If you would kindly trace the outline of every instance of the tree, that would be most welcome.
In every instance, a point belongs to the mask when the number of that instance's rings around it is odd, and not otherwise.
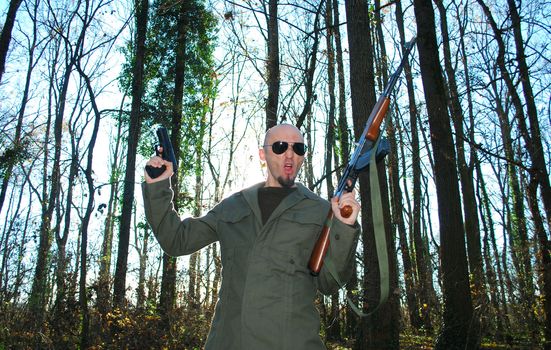
[[[506,47],[502,32],[498,27],[493,15],[483,0],[477,0],[483,11],[493,32],[498,48],[496,61],[501,77],[504,82],[511,99],[514,109],[514,118],[517,122],[520,134],[524,141],[533,166],[530,170],[530,182],[542,187],[542,197],[545,208],[546,206],[546,194],[549,190],[549,176],[545,174],[546,180],[540,177],[546,173],[542,151],[541,136],[537,119],[534,115],[536,111],[531,106],[533,102],[528,102],[528,118],[530,122],[530,130],[528,130],[522,102],[506,63]],[[531,281],[533,274],[528,243],[529,239],[525,219],[522,189],[516,187],[518,185],[516,178],[510,180],[513,187],[513,195],[514,211],[512,236],[513,260],[519,274],[520,292],[528,308],[533,310],[534,300],[534,287]],[[541,252],[544,271],[544,294],[551,295],[549,280],[550,266],[546,263],[550,260],[548,251],[545,247]],[[507,115],[501,114],[500,124],[505,134],[504,141],[510,140],[510,127]],[[537,201],[532,197],[529,201],[532,211],[537,210],[533,215],[538,222],[539,211]],[[546,235],[541,232],[541,226],[536,223],[536,231],[541,243],[546,247]],[[517,61],[519,53],[522,57],[523,48],[519,48],[519,33],[515,33],[515,41],[517,52]],[[504,147],[510,160],[515,158],[514,152],[509,143]],[[519,18],[515,16],[514,9],[509,8],[512,13],[513,26],[520,26]],[[551,307],[551,303],[545,305],[546,319],[551,321]],[[523,83],[523,88],[527,89],[525,97],[530,98],[532,88]],[[546,331],[547,337],[551,339],[551,323],[547,323]],[[526,63],[519,62],[520,70],[527,74]],[[534,315],[530,312],[530,322],[534,324]],[[508,169],[512,174],[516,173],[515,168]],[[532,187],[527,194],[534,194]],[[526,75],[520,80],[530,78]]]
[[[466,140],[471,139],[474,132],[464,132],[465,119],[463,109],[460,102],[460,98],[452,60],[452,55],[448,30],[447,12],[442,1],[438,0],[435,3],[440,15],[440,21],[443,44],[444,64],[447,79],[446,90],[449,108],[456,136],[455,140],[457,157],[461,186],[462,201],[463,205],[465,230],[467,242],[468,261],[472,278],[472,291],[474,302],[474,308],[479,312],[475,317],[479,319],[480,315],[484,314],[487,301],[481,245],[480,230],[474,184],[474,162],[476,158],[475,149],[471,147],[470,156],[470,164],[467,164],[466,155],[467,151]],[[475,125],[471,124],[472,131]]]
[[[174,44],[175,48],[174,86],[171,115],[171,142],[174,148],[174,152],[178,155],[182,153],[181,144],[182,118],[184,85],[186,62],[185,49],[187,42],[189,8],[187,2],[181,2],[175,14],[172,15],[176,17],[176,36]],[[161,291],[159,303],[159,309],[163,322],[163,326],[166,331],[170,331],[170,320],[175,302],[176,290],[176,276],[177,262],[176,258],[163,254],[163,271],[161,285]],[[174,174],[171,180],[172,187],[175,194],[174,206],[177,211],[182,205],[178,174]],[[171,13],[164,13],[161,7],[158,11],[161,19],[165,18]]]
[[[395,291],[398,287],[398,276],[397,257],[395,235],[395,228],[392,222],[389,187],[389,181],[387,177],[387,167],[390,174],[393,168],[385,166],[385,162],[381,162],[377,165],[380,179],[381,195],[385,228],[384,232],[388,259],[389,289]],[[394,346],[399,348],[399,329],[400,320],[399,301],[398,296],[394,293],[390,293],[387,301],[380,311],[380,322],[374,322],[372,328],[378,333],[384,334],[383,339],[383,343],[387,343],[390,347]],[[375,49],[379,52],[379,58],[376,65],[376,71],[380,72],[378,82],[379,80],[380,91],[383,91],[388,81],[388,59],[383,31],[380,0],[376,0],[374,14],[375,21],[374,40],[379,45],[375,45]],[[386,117],[387,121],[387,137],[391,145],[396,143],[396,138],[392,131],[394,127],[393,116],[393,112],[389,110]],[[376,265],[375,263],[367,268],[380,269],[378,260]],[[377,249],[371,248],[371,256],[377,256]],[[376,247],[375,241],[369,246]],[[392,188],[396,190],[397,186]],[[396,166],[393,170],[397,170]],[[375,317],[379,316],[375,313]]]
[[[114,292],[113,296],[114,306],[120,308],[124,307],[125,301],[127,264],[128,259],[129,239],[132,214],[132,209],[134,197],[135,169],[138,140],[141,128],[142,100],[144,87],[143,83],[144,75],[144,62],[146,51],[145,41],[148,23],[148,14],[149,4],[148,0],[135,0],[134,4],[136,12],[136,27],[137,31],[134,45],[135,49],[133,58],[132,73],[132,101],[129,124],[129,130],[124,183],[120,224],[119,229],[119,241],[114,282]]]
[[[202,1],[175,2],[158,1],[153,3],[151,23],[149,30],[149,50],[146,62],[147,77],[144,108],[147,112],[143,122],[148,125],[161,124],[169,127],[171,141],[178,163],[178,173],[170,180],[174,196],[175,211],[195,207],[187,194],[192,190],[187,177],[200,171],[202,164],[198,163],[198,153],[201,160],[204,131],[204,120],[210,101],[214,93],[212,78],[212,58],[213,42],[212,31],[216,23],[214,17],[206,8]],[[162,273],[160,297],[157,310],[161,318],[161,324],[166,333],[170,331],[175,324],[177,288],[177,259],[163,253],[162,264]],[[190,264],[190,286],[189,295],[193,299],[196,281],[193,277],[199,253],[191,255]],[[200,305],[196,299],[189,304],[196,304],[195,313]]]
[[[410,256],[408,246],[408,240],[401,227],[403,218],[400,208],[401,195],[397,194],[399,184],[393,178],[395,191],[394,192],[395,213],[399,238],[403,267],[409,318],[413,327],[417,329],[425,328],[429,333],[432,329],[432,325],[429,312],[430,299],[428,293],[433,289],[430,285],[432,280],[431,275],[428,271],[428,261],[425,249],[423,249],[421,234],[421,167],[419,146],[418,113],[410,64],[407,60],[404,65],[404,73],[407,87],[411,152],[412,181],[413,191],[413,210],[409,216],[410,228],[409,233],[415,243]],[[404,50],[406,43],[402,3],[397,1],[395,11],[401,49]],[[390,154],[390,162],[398,162],[394,158],[394,154]],[[427,308],[420,307],[427,304]]]
[[[521,26],[521,19],[515,0],[507,0],[513,30],[517,62],[530,128],[530,134],[521,123],[522,133],[532,161],[532,166],[528,188],[528,202],[532,214],[536,232],[540,246],[539,254],[542,267],[542,272],[545,320],[545,339],[551,343],[551,256],[548,248],[550,243],[540,212],[537,197],[537,191],[539,187],[547,222],[547,230],[551,232],[551,188],[548,168],[546,163],[539,122],[537,109],[531,82],[529,68],[527,63]]]
[[[89,226],[95,203],[94,202],[96,189],[92,174],[93,170],[94,149],[96,144],[101,118],[101,113],[96,101],[96,93],[92,85],[90,77],[84,71],[80,61],[77,61],[76,67],[79,73],[85,81],[94,116],[93,128],[87,148],[87,162],[84,171],[88,192],[88,199],[81,226],[80,275],[79,288],[79,303],[82,314],[81,340],[80,345],[83,349],[87,348],[90,344],[90,317],[88,307],[88,294],[86,284],[87,284],[88,234]],[[88,27],[85,24],[84,28]]]
[[[279,44],[278,21],[278,0],[269,0],[269,10],[266,15],[268,26],[267,57],[267,80],[268,94],[266,104],[266,130],[276,125],[278,118],[278,112],[280,81],[280,73]]]
[[[2,77],[5,69],[5,64],[11,38],[11,34],[15,21],[17,11],[22,1],[20,0],[11,0],[6,19],[0,35],[0,82],[2,81]],[[30,58],[27,73],[25,88],[23,95],[23,103],[22,103],[17,123],[13,146],[15,155],[22,150],[21,143],[21,137],[22,121],[24,114],[26,102],[29,92],[29,86],[31,75],[33,68],[33,63],[35,47],[37,41],[36,24],[35,22],[33,25],[33,34],[31,38],[33,43],[29,47],[29,56]],[[4,170],[3,168],[2,184],[0,191],[0,213],[1,213],[7,190],[10,177],[14,166],[15,160],[8,160]]]
[[[11,39],[13,27],[15,23],[16,16],[18,9],[22,2],[22,0],[11,0],[6,17],[5,23],[2,28],[2,32],[0,34],[0,82],[2,81],[2,77],[5,70],[5,65]],[[0,212],[2,207],[3,196],[0,201]]]
[[[371,28],[367,4],[354,1],[345,1],[350,57],[350,83],[354,129],[355,138],[359,139],[371,110],[376,102],[375,92],[374,57],[372,39],[373,33]],[[369,176],[360,173],[359,179],[362,208],[362,228],[364,275],[363,282],[364,310],[373,310],[377,304],[379,287],[379,279],[377,255],[374,240]],[[398,349],[399,343],[397,325],[392,308],[395,304],[391,302],[380,307],[370,318],[361,318],[355,349],[377,348],[385,346]],[[390,220],[388,198],[388,188],[386,184],[386,174],[384,170],[384,162],[380,162],[377,166],[380,179],[384,218],[384,233],[386,237],[390,237]],[[389,267],[392,276],[393,265],[391,260]],[[387,239],[387,251],[389,242]]]
[[[49,257],[53,233],[51,226],[54,212],[59,203],[61,172],[61,157],[63,126],[67,103],[70,79],[75,67],[75,63],[80,54],[81,44],[85,37],[84,30],[80,32],[73,49],[70,42],[64,41],[64,35],[70,35],[62,32],[64,26],[69,26],[75,18],[75,12],[70,12],[65,16],[54,19],[47,24],[52,28],[56,28],[59,34],[52,42],[53,46],[51,59],[50,82],[50,94],[55,103],[49,113],[54,114],[53,127],[54,141],[53,145],[54,155],[51,165],[51,173],[44,172],[42,216],[38,254],[31,292],[29,299],[29,309],[34,316],[33,321],[33,329],[38,331],[43,328],[46,314],[48,287],[47,283],[48,271],[51,265]],[[45,136],[45,144],[49,146],[49,129],[52,115],[48,115],[48,130]],[[44,154],[44,166],[49,163],[48,156],[48,150]],[[58,64],[61,76],[57,77]],[[65,57],[65,62],[61,63],[61,57]],[[55,12],[50,7],[48,11]],[[49,182],[49,192],[46,187]],[[59,86],[56,80],[59,79]]]
[[[327,192],[330,195],[334,193],[333,179],[332,175],[332,161],[334,155],[336,164],[338,164],[338,152],[333,150],[333,146],[335,142],[336,135],[335,120],[336,101],[335,96],[335,54],[333,46],[333,31],[334,27],[333,14],[333,4],[332,0],[327,0],[325,8],[326,43],[327,51],[327,60],[328,64],[327,71],[328,76],[329,104],[329,109],[327,115],[327,125],[325,151],[325,173]],[[339,293],[337,292],[331,296],[331,309],[329,316],[327,334],[327,340],[341,340],[341,325],[339,321]],[[315,30],[317,34],[317,20],[316,19]],[[315,51],[318,51],[316,46]]]
[[[420,65],[431,134],[431,141],[434,158],[434,171],[438,205],[438,213],[440,229],[440,239],[444,309],[443,327],[436,343],[436,349],[452,349],[475,348],[480,340],[471,327],[473,312],[470,292],[465,245],[463,220],[461,212],[459,188],[457,181],[456,159],[450,124],[446,97],[442,94],[445,88],[440,65],[436,38],[434,12],[430,1],[424,0],[414,0],[414,10],[417,21],[418,35],[417,45],[419,53]]]
[[[338,0],[328,0],[332,2],[332,6],[326,5],[333,10],[332,16],[333,21],[328,28],[331,32],[335,43],[334,54],[337,75],[336,80],[336,88],[338,92],[337,111],[337,125],[335,126],[336,138],[340,147],[334,151],[335,164],[337,167],[339,159],[341,164],[345,164],[349,161],[350,145],[350,136],[346,110],[346,105],[347,101],[346,92],[342,42],[341,38],[339,4]],[[344,334],[347,338],[355,336],[357,325],[357,317],[351,308],[346,308],[345,315],[346,324],[344,326]],[[354,260],[352,276],[346,286],[346,295],[351,300],[357,300],[354,295],[355,291],[358,290],[357,265]]]
[[[547,229],[551,230],[551,188],[548,169],[546,165],[544,150],[541,135],[537,109],[531,82],[529,67],[526,61],[525,44],[522,33],[521,20],[516,4],[514,0],[507,0],[513,33],[516,51],[516,59],[518,66],[523,95],[526,103],[526,108],[530,127],[529,131],[520,123],[521,130],[532,161],[532,178],[540,189],[541,197],[547,218]],[[551,335],[551,329],[549,329],[549,335]],[[550,319],[551,313],[548,317]]]
[[[339,156],[342,162],[345,163],[348,161],[350,149],[349,148],[350,140],[348,124],[346,116],[346,105],[345,82],[342,42],[341,38],[339,6],[338,0],[331,0],[333,3],[332,10],[333,8],[333,18],[334,22],[332,30],[334,34],[335,46],[335,56],[337,71],[337,83],[339,96],[338,107],[338,129],[339,141],[341,145],[340,150],[341,154]]]
[[[103,203],[98,206],[98,210],[103,213],[103,209],[105,206],[106,213],[101,250],[99,258],[99,269],[97,285],[97,294],[96,303],[101,319],[100,321],[102,325],[107,323],[106,317],[111,305],[111,275],[112,249],[114,229],[116,217],[115,216],[119,196],[121,169],[121,164],[120,159],[125,152],[122,148],[123,109],[126,93],[124,93],[119,109],[116,113],[116,129],[114,139],[114,145],[110,154],[111,158],[110,167],[109,188],[110,186],[109,197],[106,205]],[[108,337],[107,326],[103,326],[101,332],[106,342]]]
[[[320,29],[319,27],[322,8],[324,1],[320,1],[319,5],[315,12],[313,35],[313,42],[310,57],[306,56],[305,63],[306,68],[304,81],[305,97],[304,106],[301,113],[297,117],[296,123],[297,128],[301,128],[307,116],[311,115],[312,110],[312,106],[316,98],[313,90],[314,88],[314,80],[317,63],[317,56],[320,39]]]

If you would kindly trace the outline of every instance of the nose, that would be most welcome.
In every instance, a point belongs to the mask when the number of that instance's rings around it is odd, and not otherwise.
[[[284,154],[286,158],[292,158],[295,153],[294,154],[293,145],[294,145],[293,143],[289,143],[289,145]]]

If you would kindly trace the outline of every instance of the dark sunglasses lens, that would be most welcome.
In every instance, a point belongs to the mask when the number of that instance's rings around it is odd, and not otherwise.
[[[272,150],[275,154],[279,155],[282,154],[287,151],[288,147],[289,147],[289,143],[284,141],[277,141],[272,144]],[[307,146],[303,143],[294,143],[292,147],[294,152],[299,156],[303,156],[306,152]]]
[[[272,144],[272,150],[275,154],[279,154],[278,155],[283,153],[287,150],[288,146],[288,144],[287,142],[279,141]]]
[[[306,145],[303,143],[294,143],[293,145],[293,149],[296,154],[300,156],[303,156],[306,152]]]

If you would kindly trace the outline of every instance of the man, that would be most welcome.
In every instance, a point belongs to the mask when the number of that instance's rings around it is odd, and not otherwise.
[[[143,189],[146,216],[163,250],[171,256],[190,254],[215,241],[220,241],[223,279],[215,312],[205,349],[261,350],[306,349],[316,350],[325,348],[319,336],[320,319],[314,303],[317,290],[329,295],[339,289],[335,281],[324,266],[317,277],[310,275],[307,265],[313,247],[331,207],[335,215],[326,262],[330,259],[342,281],[349,278],[360,229],[356,221],[360,207],[353,192],[344,194],[338,202],[335,198],[329,203],[294,181],[304,160],[306,150],[302,133],[295,127],[287,123],[270,128],[259,151],[260,159],[267,163],[267,181],[243,190],[223,200],[203,217],[180,220],[172,205],[172,192],[169,180],[172,173],[172,164],[159,157],[152,157],[147,164],[156,167],[166,166],[167,170],[158,178],[152,179],[146,174]],[[345,205],[351,206],[353,210],[351,217],[342,218],[339,208]]]

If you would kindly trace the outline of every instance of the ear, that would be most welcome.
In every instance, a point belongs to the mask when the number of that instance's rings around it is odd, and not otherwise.
[[[266,157],[264,148],[262,147],[260,148],[259,149],[259,157],[261,161],[266,161]]]

